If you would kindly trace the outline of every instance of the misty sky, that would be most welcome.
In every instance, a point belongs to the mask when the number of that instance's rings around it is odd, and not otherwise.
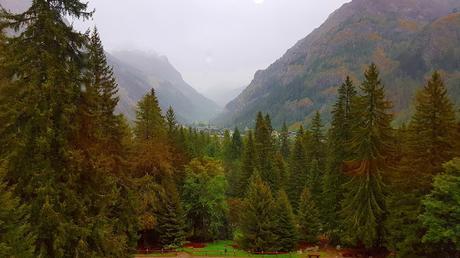
[[[98,26],[105,48],[110,52],[114,50],[135,49],[157,53],[167,56],[172,64],[181,72],[185,80],[199,91],[209,96],[222,89],[240,88],[249,84],[257,70],[264,69],[285,53],[285,51],[317,27],[335,10],[348,0],[128,0],[89,0],[91,7],[97,9],[92,22],[83,24],[75,22],[76,27],[82,29],[94,23]]]

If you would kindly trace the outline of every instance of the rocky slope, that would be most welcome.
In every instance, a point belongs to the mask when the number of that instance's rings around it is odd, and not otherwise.
[[[440,69],[446,78],[450,93],[455,100],[460,102],[460,16],[457,12],[460,8],[460,0],[353,0],[331,14],[325,23],[286,52],[286,54],[265,70],[257,72],[251,84],[234,100],[227,105],[224,113],[216,121],[225,125],[251,125],[256,112],[260,110],[271,114],[274,125],[279,126],[283,121],[292,122],[308,120],[313,111],[319,110],[327,116],[336,94],[337,87],[347,74],[356,80],[361,79],[363,70],[367,64],[374,62],[379,66],[389,97],[393,100],[399,120],[407,117],[407,111],[415,91],[422,86],[425,79],[434,69]]]

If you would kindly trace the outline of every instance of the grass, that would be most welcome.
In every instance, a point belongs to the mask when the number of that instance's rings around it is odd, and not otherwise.
[[[232,247],[233,241],[217,241],[215,242],[209,243],[203,248],[183,248],[179,251],[187,252],[193,256],[208,256],[221,257],[225,256],[232,257],[246,257],[269,258],[306,258],[308,253],[300,254],[296,252],[291,253],[287,254],[272,254],[268,255],[258,254],[252,254],[242,250]],[[326,253],[320,251],[321,257],[326,257]],[[224,251],[227,250],[227,252]]]

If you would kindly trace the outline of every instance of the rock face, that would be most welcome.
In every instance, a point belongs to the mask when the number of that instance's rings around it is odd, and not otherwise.
[[[138,100],[148,92],[151,88],[155,88],[161,107],[164,112],[171,105],[175,111],[178,119],[183,123],[190,123],[196,121],[207,121],[217,115],[221,110],[215,103],[200,94],[184,81],[181,75],[169,62],[166,57],[159,56],[155,54],[149,54],[137,51],[122,51],[111,54],[107,54],[109,64],[113,67],[115,76],[119,85],[120,102],[117,110],[132,120],[135,116],[134,110]]]
[[[253,81],[238,97],[227,105],[223,114],[215,121],[221,124],[246,126],[252,124],[257,111],[269,112],[276,127],[284,121],[288,122],[307,121],[314,110],[320,110],[327,117],[336,95],[336,89],[348,74],[356,80],[362,79],[362,72],[366,65],[375,62],[380,69],[388,96],[393,100],[397,117],[403,120],[406,116],[415,91],[423,85],[425,79],[435,69],[439,69],[445,77],[451,96],[460,103],[460,13],[460,0],[352,0],[330,15],[326,22],[286,52],[283,56],[265,70],[256,72]]]

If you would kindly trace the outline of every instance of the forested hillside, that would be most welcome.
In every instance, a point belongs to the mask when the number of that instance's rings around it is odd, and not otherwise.
[[[353,0],[336,11],[318,28],[287,51],[284,55],[265,70],[257,71],[252,82],[241,95],[228,104],[225,112],[216,122],[226,125],[236,124],[244,126],[253,124],[253,114],[260,110],[271,114],[275,126],[279,127],[285,120],[290,124],[300,122],[307,123],[317,109],[328,118],[341,81],[348,74],[354,79],[363,79],[361,73],[363,66],[375,62],[380,68],[382,77],[386,81],[388,96],[393,102],[397,121],[406,121],[410,113],[411,100],[415,93],[434,70],[439,70],[443,75],[453,101],[458,104],[460,100],[459,88],[460,82],[459,72],[460,48],[459,18],[460,0]]]
[[[437,257],[456,258],[460,256],[459,234],[460,214],[460,123],[443,73],[435,71],[420,86],[413,100],[413,113],[403,125],[396,127],[386,80],[376,64],[363,65],[361,81],[344,75],[330,111],[331,123],[327,127],[319,109],[315,111],[309,124],[292,134],[285,123],[278,131],[268,113],[256,112],[254,128],[208,132],[186,127],[178,123],[174,109],[162,110],[155,88],[147,90],[138,102],[134,122],[130,125],[124,116],[115,114],[119,89],[96,28],[85,34],[76,31],[65,21],[65,17],[89,19],[88,5],[78,0],[34,0],[30,9],[18,15],[0,11],[0,29],[14,30],[12,34],[0,33],[0,257],[131,257],[147,248],[178,251],[188,242],[232,241],[232,246],[254,256],[271,252],[302,258],[298,251],[316,245],[323,247],[339,246],[364,257]]]

